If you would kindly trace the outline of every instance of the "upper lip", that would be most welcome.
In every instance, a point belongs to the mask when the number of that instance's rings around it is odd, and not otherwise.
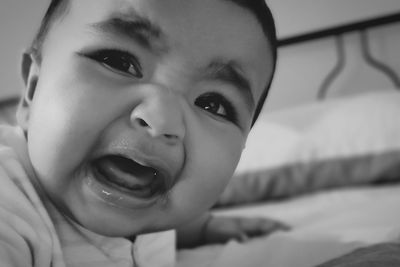
[[[152,168],[152,169],[156,170],[157,174],[157,179],[161,179],[164,185],[166,190],[169,190],[173,185],[175,176],[177,175],[178,171],[173,169],[173,167],[160,157],[155,155],[148,155],[139,150],[125,147],[114,147],[97,155],[97,159],[108,156],[117,156],[124,157],[133,161],[143,166]]]

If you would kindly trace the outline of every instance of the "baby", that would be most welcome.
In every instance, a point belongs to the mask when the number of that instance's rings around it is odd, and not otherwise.
[[[0,243],[0,266],[156,266],[143,259],[146,233],[155,233],[152,238],[169,229],[178,229],[178,245],[190,246],[267,233],[281,227],[279,223],[268,220],[212,217],[208,212],[231,177],[240,157],[247,136],[263,105],[274,73],[276,57],[276,39],[272,16],[263,0],[53,0],[30,50],[24,54],[22,68],[25,90],[17,115],[19,129],[1,128]],[[148,258],[161,256],[157,251]]]

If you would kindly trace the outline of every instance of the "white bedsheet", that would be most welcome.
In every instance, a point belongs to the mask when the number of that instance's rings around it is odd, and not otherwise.
[[[251,267],[255,266],[278,267],[311,267],[351,251],[356,248],[387,241],[398,241],[400,234],[400,215],[398,211],[400,204],[400,185],[390,185],[392,186],[352,188],[314,194],[285,201],[251,206],[218,212],[219,215],[264,216],[279,219],[293,226],[293,230],[286,233],[277,233],[267,237],[256,239],[244,244],[237,243],[233,241],[223,246],[207,246],[190,250],[183,250],[178,253],[178,267],[188,266],[192,267],[207,266]]]

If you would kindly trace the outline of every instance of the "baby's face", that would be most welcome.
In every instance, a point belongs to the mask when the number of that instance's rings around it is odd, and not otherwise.
[[[90,230],[106,235],[123,236],[172,228],[188,221],[207,209],[213,204],[233,173],[248,134],[256,105],[272,73],[272,60],[268,43],[256,18],[248,11],[228,1],[214,0],[74,0],[68,13],[54,24],[44,44],[42,64],[37,66],[38,83],[30,106],[27,130],[29,153],[38,178],[51,200],[63,213]]]

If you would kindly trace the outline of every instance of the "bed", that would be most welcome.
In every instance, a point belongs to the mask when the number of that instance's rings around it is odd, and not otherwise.
[[[347,253],[357,248],[385,242],[400,242],[400,214],[396,212],[400,200],[400,125],[394,123],[400,113],[400,92],[392,91],[366,94],[343,99],[338,99],[306,105],[266,116],[257,125],[248,142],[243,157],[232,181],[220,199],[214,211],[217,215],[263,216],[280,220],[292,226],[293,230],[286,233],[278,233],[242,244],[234,241],[222,246],[208,246],[178,252],[178,259],[182,266],[238,266],[311,267]]]
[[[400,125],[397,120],[400,113],[400,81],[397,73],[386,64],[372,57],[365,30],[399,21],[399,13],[288,38],[280,41],[281,46],[293,45],[335,35],[338,59],[334,67],[323,80],[314,101],[295,106],[263,113],[250,135],[235,175],[213,210],[217,216],[263,216],[283,221],[294,228],[288,232],[279,232],[244,243],[232,241],[224,245],[213,245],[177,251],[178,266],[198,267],[202,266],[237,267],[241,266],[304,267],[321,266],[325,267],[354,266],[400,266],[400,215],[397,211],[400,201]],[[385,75],[391,86],[383,85],[374,89],[334,98],[329,96],[330,87],[340,74],[344,64],[342,35],[360,31],[364,59],[375,71]],[[356,262],[362,253],[366,262]]]

